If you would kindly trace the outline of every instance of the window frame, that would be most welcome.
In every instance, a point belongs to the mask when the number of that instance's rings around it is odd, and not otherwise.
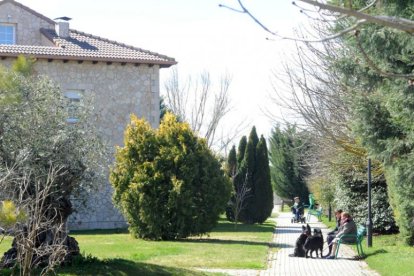
[[[11,27],[12,29],[12,41],[7,40],[7,33],[5,30],[4,35],[4,41],[2,41],[3,37],[0,29],[0,44],[3,45],[16,45],[16,35],[17,25],[15,24],[10,23],[6,23],[2,22],[4,23],[0,23],[0,28],[3,27]]]
[[[67,101],[67,105],[66,107],[68,111],[68,117],[66,120],[67,123],[72,124],[79,122],[79,118],[76,115],[78,109],[81,108],[82,104],[83,92],[82,90],[70,89],[68,90],[67,90],[63,93],[64,97]]]

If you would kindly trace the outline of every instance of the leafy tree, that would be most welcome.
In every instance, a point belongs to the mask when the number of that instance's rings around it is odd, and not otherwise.
[[[333,164],[330,181],[335,185],[335,206],[351,213],[355,221],[360,224],[365,224],[368,216],[367,211],[367,174],[366,161],[348,153],[343,153],[335,157]],[[398,230],[395,221],[392,209],[388,201],[387,194],[387,187],[384,175],[381,169],[381,164],[378,162],[373,162],[372,167],[372,207],[373,231],[380,233],[392,233]]]
[[[0,180],[1,200],[12,200],[27,216],[24,228],[15,229],[16,239],[13,248],[7,252],[4,259],[10,265],[17,259],[22,267],[26,267],[29,274],[31,268],[36,265],[50,265],[57,260],[48,258],[55,253],[54,248],[48,248],[49,252],[42,251],[48,243],[57,239],[65,241],[63,257],[65,261],[69,261],[70,257],[79,253],[79,249],[75,240],[67,236],[64,226],[69,216],[73,211],[71,200],[73,196],[80,198],[88,196],[84,191],[93,189],[101,178],[103,169],[101,163],[105,161],[104,148],[97,134],[90,111],[87,107],[79,109],[79,122],[74,125],[67,124],[68,111],[65,107],[68,103],[57,86],[45,77],[27,74],[32,62],[20,57],[13,68],[23,71],[13,72],[3,68],[0,69],[0,95],[12,100],[3,101],[0,110]],[[59,168],[59,173],[50,174],[55,168]],[[24,241],[25,247],[20,246]],[[24,264],[20,261],[26,260]],[[34,228],[34,232],[29,231]]]
[[[220,214],[224,211],[225,205],[229,198],[231,187],[228,179],[220,168],[220,164],[208,148],[204,140],[196,137],[187,123],[178,122],[174,115],[167,113],[162,121],[158,130],[153,130],[147,122],[133,115],[125,133],[124,146],[117,149],[115,165],[111,169],[110,180],[115,190],[114,201],[119,206],[129,223],[131,232],[136,236],[147,239],[164,240],[170,240],[208,233],[216,224]]]
[[[413,120],[414,102],[412,81],[414,77],[412,60],[414,49],[414,43],[410,34],[373,24],[366,24],[363,29],[358,30],[355,36],[343,39],[342,49],[335,64],[344,87],[349,87],[349,95],[348,100],[351,104],[352,114],[352,129],[362,144],[368,151],[368,155],[382,162],[390,201],[402,238],[409,244],[414,245],[414,226],[413,221],[414,207],[412,200],[414,193],[414,175],[411,169],[414,163],[413,154],[414,144],[412,138],[414,134]],[[383,1],[381,5],[370,9],[370,14],[381,14],[390,18],[397,16],[404,18],[412,18],[414,14],[414,3],[410,1]],[[349,25],[343,23],[337,24],[336,28],[345,28]],[[362,2],[355,5],[363,5]]]
[[[272,183],[275,190],[276,194],[284,198],[291,198],[298,196],[305,201],[307,200],[309,192],[304,178],[307,176],[307,170],[304,161],[306,150],[305,143],[296,131],[295,127],[290,126],[285,130],[283,130],[278,126],[272,130],[270,141],[270,158]]]

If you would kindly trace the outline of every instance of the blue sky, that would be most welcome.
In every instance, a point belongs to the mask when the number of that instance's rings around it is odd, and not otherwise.
[[[227,9],[218,7],[219,3],[237,7],[237,0],[99,0],[16,0],[50,18],[65,16],[72,17],[71,28],[164,54],[175,58],[178,62],[179,73],[183,76],[190,74],[196,75],[205,70],[209,71],[214,79],[227,71],[233,78],[230,90],[233,109],[225,123],[229,125],[237,124],[241,119],[257,126],[258,133],[269,134],[272,124],[267,117],[263,115],[261,109],[271,109],[277,111],[278,107],[270,104],[268,96],[271,91],[271,71],[276,70],[283,60],[291,53],[294,46],[292,42],[279,40],[270,43],[265,38],[270,36],[245,15],[233,12]],[[297,7],[292,6],[291,0],[244,0],[245,5],[273,30],[285,35],[290,35],[292,31],[303,19]],[[161,82],[169,73],[169,69],[162,69]]]

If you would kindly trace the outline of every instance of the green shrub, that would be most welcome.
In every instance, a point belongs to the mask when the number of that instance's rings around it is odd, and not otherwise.
[[[214,227],[230,196],[230,182],[221,169],[220,164],[206,145],[205,141],[196,137],[187,123],[178,122],[175,116],[167,113],[164,117],[158,130],[153,130],[148,123],[131,115],[131,122],[125,133],[124,147],[117,149],[116,160],[111,172],[110,179],[115,191],[114,200],[124,214],[130,225],[130,230],[135,236],[146,239],[156,239],[169,240],[207,233]]]
[[[368,215],[367,186],[367,179],[365,163],[359,163],[356,157],[347,157],[351,159],[342,159],[347,161],[354,166],[344,167],[337,171],[336,182],[335,202],[336,207],[348,212],[352,215],[357,224],[366,224]],[[376,175],[377,168],[374,161],[373,169],[372,188],[371,192],[372,200],[372,209],[373,231],[379,233],[395,233],[398,229],[395,220],[393,210],[389,203],[387,192],[387,184],[385,180],[384,174],[380,173]]]

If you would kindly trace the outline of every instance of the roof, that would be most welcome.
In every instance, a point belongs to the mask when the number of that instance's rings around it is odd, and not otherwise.
[[[69,32],[69,37],[59,37],[54,29],[40,29],[39,31],[55,45],[51,46],[21,45],[0,45],[0,57],[15,57],[21,54],[32,56],[36,58],[85,61],[86,60],[94,61],[113,62],[144,64],[156,64],[162,67],[168,67],[177,63],[173,58],[153,52],[118,42],[71,29]],[[44,16],[12,0],[3,0],[0,4],[9,2],[19,6],[43,18]],[[48,20],[54,22],[53,20],[46,18]]]

